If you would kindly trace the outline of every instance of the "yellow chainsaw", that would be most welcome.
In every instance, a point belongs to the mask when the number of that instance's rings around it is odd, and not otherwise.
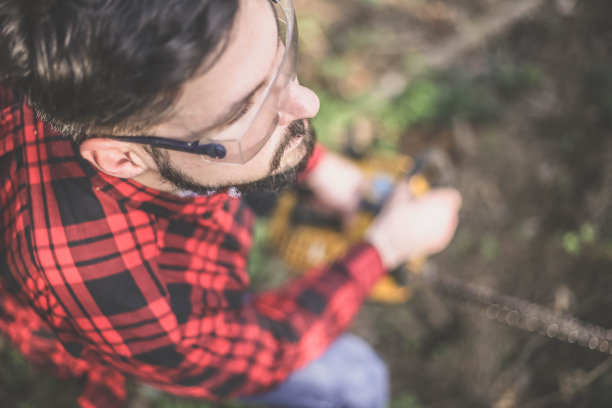
[[[302,273],[315,266],[331,262],[341,256],[353,245],[363,240],[365,232],[398,181],[408,178],[413,195],[418,196],[428,191],[432,184],[446,183],[448,178],[448,161],[440,151],[432,150],[414,159],[406,154],[388,153],[380,153],[357,159],[353,159],[363,172],[367,181],[368,188],[364,191],[360,210],[355,220],[348,227],[344,225],[340,216],[325,214],[310,202],[308,191],[297,189],[284,191],[280,196],[269,224],[269,242],[290,268],[298,273]],[[411,290],[399,273],[391,273],[380,280],[372,291],[370,299],[375,301],[389,303],[403,303],[411,297]],[[414,259],[406,265],[411,271],[418,271],[424,263],[425,259]]]

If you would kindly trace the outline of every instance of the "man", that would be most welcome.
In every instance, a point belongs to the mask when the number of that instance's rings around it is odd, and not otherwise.
[[[0,71],[4,78],[0,94],[0,198],[2,239],[0,243],[0,328],[32,363],[53,368],[58,375],[86,377],[81,407],[118,407],[125,404],[125,375],[178,395],[211,399],[232,398],[289,407],[385,407],[388,386],[384,364],[366,344],[351,335],[342,335],[379,276],[410,258],[437,252],[448,244],[456,226],[460,197],[452,190],[435,191],[418,201],[411,198],[405,185],[400,185],[362,242],[342,258],[278,289],[256,294],[249,293],[247,267],[253,215],[240,201],[241,193],[277,188],[299,176],[329,208],[348,213],[357,210],[362,176],[353,166],[316,146],[308,121],[320,108],[316,94],[299,84],[295,76],[297,39],[293,7],[289,0],[0,0]]]

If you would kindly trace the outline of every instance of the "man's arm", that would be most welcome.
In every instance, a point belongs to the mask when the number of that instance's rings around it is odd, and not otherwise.
[[[174,315],[185,323],[172,326],[181,335],[174,342],[147,355],[159,357],[142,366],[142,357],[134,356],[134,366],[143,380],[151,382],[154,377],[141,375],[147,372],[165,376],[165,380],[153,383],[158,387],[181,395],[211,398],[246,395],[261,392],[285,379],[292,371],[320,355],[334,338],[348,327],[374,284],[387,270],[412,257],[424,255],[441,250],[450,241],[456,225],[460,197],[452,190],[435,191],[417,200],[411,199],[407,185],[401,185],[368,233],[369,243],[358,244],[344,257],[331,265],[316,269],[280,288],[245,298],[246,290],[239,281],[226,278],[219,266],[210,266],[210,271],[198,271],[196,283],[189,286],[189,293],[176,294],[188,297],[190,317],[182,319],[175,311],[181,308],[180,300],[174,300]],[[165,367],[163,363],[169,354],[180,362],[176,367]],[[238,270],[229,269],[229,277],[240,274]],[[169,245],[173,252],[178,250],[176,245]],[[160,271],[162,276],[168,272]]]

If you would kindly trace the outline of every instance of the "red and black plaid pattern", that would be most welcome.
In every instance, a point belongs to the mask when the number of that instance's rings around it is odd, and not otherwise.
[[[128,375],[177,395],[215,399],[261,393],[286,378],[290,372],[320,355],[331,340],[346,328],[383,269],[378,253],[368,244],[359,245],[337,263],[312,272],[279,289],[252,295],[248,291],[247,260],[252,238],[253,215],[239,200],[222,193],[207,197],[179,197],[156,191],[132,181],[114,178],[97,172],[77,154],[74,144],[37,119],[30,108],[15,100],[7,89],[0,87],[0,232],[0,328],[34,363],[53,366],[59,374],[89,377],[80,405],[84,407],[117,407],[125,400],[124,375]]]

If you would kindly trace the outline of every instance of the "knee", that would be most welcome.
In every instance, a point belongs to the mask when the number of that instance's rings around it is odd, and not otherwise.
[[[345,361],[344,372],[340,378],[341,393],[344,397],[347,408],[387,408],[389,393],[389,374],[387,365],[375,351],[363,340],[355,336],[345,334],[333,347],[342,347],[345,355]]]
[[[354,335],[346,334],[335,341],[322,356],[302,369],[295,372],[282,384],[276,389],[269,393],[254,397],[250,397],[244,400],[256,403],[271,404],[275,406],[309,408],[386,408],[388,403],[389,387],[389,378],[387,366],[369,344]]]

